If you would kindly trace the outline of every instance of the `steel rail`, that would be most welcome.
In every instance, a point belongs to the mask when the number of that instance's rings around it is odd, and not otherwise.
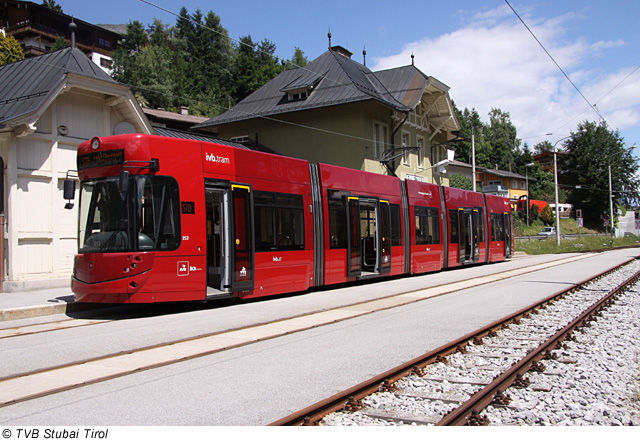
[[[532,351],[506,371],[497,377],[488,385],[473,395],[467,400],[440,420],[436,425],[445,426],[480,425],[484,424],[483,418],[478,415],[481,411],[494,401],[496,395],[508,388],[518,379],[519,379],[535,365],[537,361],[549,354],[551,350],[555,349],[576,329],[582,325],[615,297],[629,287],[637,283],[640,279],[640,272],[637,272],[588,308],[570,323],[537,348]]]
[[[529,306],[488,325],[396,367],[308,407],[298,411],[269,424],[269,426],[285,426],[316,425],[328,414],[344,409],[356,412],[361,406],[361,400],[367,396],[384,389],[392,388],[393,383],[413,373],[419,373],[421,368],[441,360],[448,355],[459,351],[463,351],[470,342],[478,343],[483,337],[490,335],[516,321],[535,309],[543,307],[552,301],[566,294],[579,289],[587,284],[624,267],[639,258],[639,256],[580,282]]]

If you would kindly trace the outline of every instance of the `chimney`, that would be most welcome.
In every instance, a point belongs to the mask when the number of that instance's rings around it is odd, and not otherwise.
[[[180,106],[180,114],[183,115],[189,115],[189,107],[187,106]]]
[[[334,46],[329,49],[350,59],[353,54],[348,50],[341,46]]]

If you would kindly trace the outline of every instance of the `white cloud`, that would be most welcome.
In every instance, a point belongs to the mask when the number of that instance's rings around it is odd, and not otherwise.
[[[562,137],[575,130],[578,123],[588,119],[594,121],[598,118],[528,31],[508,8],[500,7],[477,14],[468,26],[438,37],[424,39],[406,45],[399,54],[374,60],[373,71],[405,65],[413,52],[417,67],[426,74],[434,77],[451,87],[450,93],[459,108],[475,108],[485,120],[492,107],[509,112],[521,138],[531,146],[542,140]],[[575,18],[575,14],[539,20],[528,16],[524,19],[533,32],[586,97],[595,103],[632,71],[624,70],[619,73],[601,73],[602,68],[590,66],[591,58],[624,44],[623,40],[590,42],[583,38],[568,35],[562,24]],[[640,69],[598,103],[599,110],[613,128],[625,128],[640,125],[640,90],[637,86],[640,75]],[[544,135],[554,131],[553,137]]]

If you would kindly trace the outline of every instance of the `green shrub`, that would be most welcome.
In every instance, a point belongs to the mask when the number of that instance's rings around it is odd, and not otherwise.
[[[545,225],[550,226],[554,224],[555,222],[555,218],[554,214],[549,205],[548,205],[543,208],[541,213],[540,214],[540,218]]]

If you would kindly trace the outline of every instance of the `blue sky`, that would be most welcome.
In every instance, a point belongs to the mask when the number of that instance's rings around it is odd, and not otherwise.
[[[499,108],[510,113],[520,138],[531,146],[545,139],[553,143],[575,131],[579,122],[599,120],[598,114],[589,107],[594,104],[612,129],[619,130],[627,145],[640,144],[640,27],[637,20],[640,15],[640,3],[635,0],[531,0],[509,0],[509,2],[585,97],[585,101],[534,39],[504,0],[419,1],[402,3],[374,0],[323,1],[245,0],[241,2],[216,2],[200,0],[171,1],[167,0],[111,0],[107,2],[88,2],[84,0],[58,0],[65,13],[92,23],[127,23],[136,19],[148,26],[155,18],[174,26],[176,17],[153,4],[177,14],[183,5],[191,13],[197,10],[216,13],[232,38],[250,35],[255,42],[266,38],[276,44],[278,57],[291,58],[296,47],[301,48],[310,61],[328,49],[327,31],[332,30],[332,45],[342,45],[354,53],[354,59],[362,63],[362,51],[366,46],[368,67],[375,70],[410,64],[413,52],[417,67],[450,87],[450,95],[459,108],[475,108],[486,121],[490,108]]]

